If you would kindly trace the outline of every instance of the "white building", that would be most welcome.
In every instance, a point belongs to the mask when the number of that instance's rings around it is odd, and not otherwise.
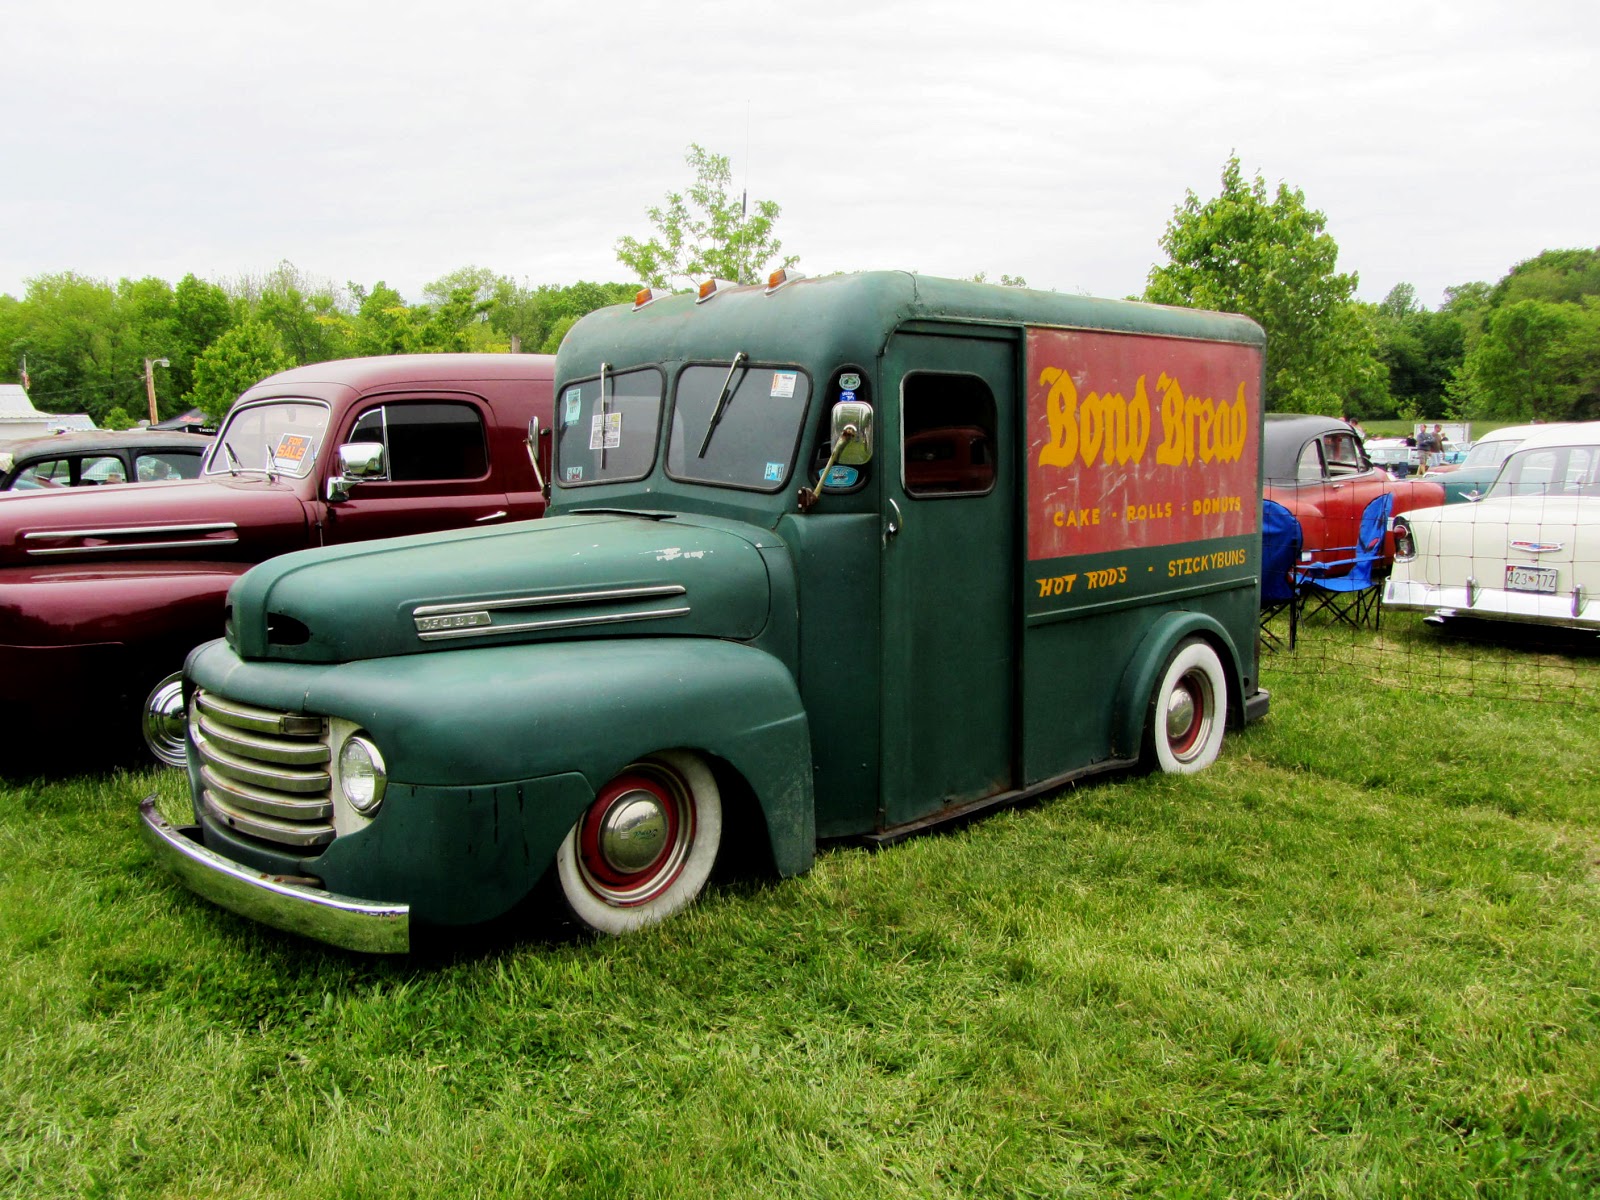
[[[92,419],[83,413],[67,414],[42,412],[34,408],[24,388],[20,384],[0,383],[0,440],[8,440],[35,437],[65,430],[79,430],[96,428]]]

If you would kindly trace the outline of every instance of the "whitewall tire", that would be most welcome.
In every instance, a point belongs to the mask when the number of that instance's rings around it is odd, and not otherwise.
[[[723,826],[720,793],[711,770],[701,758],[685,751],[662,751],[628,766],[604,787],[568,833],[556,853],[557,881],[563,899],[575,921],[597,934],[618,935],[661,920],[689,905],[702,890],[716,861]]]

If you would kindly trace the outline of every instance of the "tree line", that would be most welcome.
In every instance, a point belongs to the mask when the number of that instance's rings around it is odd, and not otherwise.
[[[692,286],[707,275],[755,283],[773,266],[795,265],[774,234],[780,206],[733,193],[729,160],[693,144],[685,158],[695,181],[645,212],[654,235],[618,238],[615,256],[635,282],[530,286],[484,268],[464,267],[426,285],[422,301],[410,304],[381,280],[370,288],[310,279],[287,261],[265,276],[210,283],[188,274],[175,286],[154,277],[110,283],[65,272],[29,279],[24,297],[0,296],[0,378],[19,379],[25,361],[33,403],[45,411],[86,411],[102,425],[124,424],[145,411],[144,359],[161,357],[170,365],[155,374],[159,414],[166,417],[196,406],[216,416],[250,383],[288,366],[357,355],[469,350],[554,352],[571,323],[595,308],[631,299],[638,287]],[[1187,193],[1158,240],[1167,260],[1151,266],[1142,300],[1244,313],[1262,324],[1268,335],[1267,408],[1361,418],[1540,420],[1600,419],[1600,249],[1547,250],[1513,266],[1497,283],[1469,282],[1448,289],[1442,306],[1430,311],[1403,282],[1376,305],[1355,300],[1358,274],[1341,270],[1325,214],[1308,206],[1301,190],[1246,177],[1236,156],[1228,158],[1216,196]],[[1023,287],[1022,278],[1000,275],[1001,283]]]
[[[25,364],[30,399],[43,412],[85,411],[103,427],[126,426],[147,413],[144,359],[166,358],[168,366],[153,368],[159,416],[164,419],[197,407],[216,418],[243,390],[262,377],[295,365],[363,355],[451,351],[553,351],[574,321],[593,309],[634,297],[637,284],[609,283],[531,286],[479,267],[464,267],[426,285],[422,302],[410,304],[383,281],[370,287],[312,279],[287,261],[268,274],[215,283],[188,274],[174,286],[161,279],[120,280],[116,285],[67,272],[29,279],[23,298],[0,296],[0,344],[10,371],[0,377],[21,382]]]

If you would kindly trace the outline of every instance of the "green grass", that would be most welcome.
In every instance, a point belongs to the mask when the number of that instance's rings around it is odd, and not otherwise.
[[[360,959],[254,927],[194,898],[151,866],[134,834],[134,801],[154,788],[180,809],[177,778],[122,775],[0,790],[0,1194],[24,1196],[1029,1196],[1589,1196],[1600,1190],[1600,788],[1593,709],[1378,685],[1331,650],[1320,672],[1268,667],[1273,714],[1226,744],[1220,765],[1194,778],[1115,778],[889,850],[831,849],[805,878],[714,892],[679,921],[620,941],[555,946],[500,936],[427,961]],[[1312,628],[1302,655],[1330,637]]]

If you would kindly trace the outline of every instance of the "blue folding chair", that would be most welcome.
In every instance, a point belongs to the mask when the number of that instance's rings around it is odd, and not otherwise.
[[[1379,627],[1381,616],[1380,594],[1382,589],[1381,581],[1374,579],[1374,568],[1383,561],[1385,536],[1388,530],[1393,501],[1392,494],[1385,493],[1372,500],[1363,511],[1354,556],[1334,561],[1303,564],[1296,574],[1304,594],[1305,617],[1326,611],[1337,620],[1355,629],[1369,623],[1375,629]]]
[[[1288,613],[1287,647],[1291,650],[1295,648],[1301,596],[1296,574],[1303,536],[1298,520],[1285,506],[1270,500],[1263,500],[1261,525],[1262,535],[1260,602],[1260,627],[1263,645],[1275,648],[1284,641],[1271,624],[1281,613]]]

